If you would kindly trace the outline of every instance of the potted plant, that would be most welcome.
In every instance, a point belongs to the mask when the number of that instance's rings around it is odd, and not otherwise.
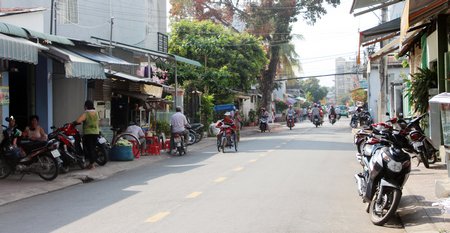
[[[256,122],[256,111],[252,109],[251,108],[248,114],[249,122],[249,126],[255,126]]]

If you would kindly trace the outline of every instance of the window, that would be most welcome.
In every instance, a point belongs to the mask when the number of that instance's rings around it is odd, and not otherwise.
[[[78,0],[58,0],[56,4],[57,18],[59,24],[77,24],[78,22]]]

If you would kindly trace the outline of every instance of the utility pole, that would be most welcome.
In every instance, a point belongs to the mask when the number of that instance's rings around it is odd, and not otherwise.
[[[53,34],[53,25],[54,9],[54,0],[51,0],[51,8],[50,23],[50,34]]]
[[[113,56],[112,55],[112,43],[113,31],[114,17],[111,17],[110,20],[110,33],[109,48],[109,55]]]
[[[380,58],[379,67],[380,89],[380,93],[378,105],[378,121],[383,121],[384,116],[386,112],[386,96],[388,88],[387,87],[387,77],[386,73],[387,69],[387,63],[386,56],[381,56]],[[381,24],[385,23],[387,20],[387,7],[383,7],[381,10]],[[380,49],[384,47],[385,44],[383,40],[381,41],[380,42]]]

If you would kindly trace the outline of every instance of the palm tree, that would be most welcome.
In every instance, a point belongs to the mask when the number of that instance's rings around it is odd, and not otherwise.
[[[297,70],[297,72],[301,72],[302,68],[301,69],[301,64],[299,60],[299,56],[297,52],[295,50],[295,45],[291,43],[286,43],[279,45],[280,47],[280,60],[278,70],[278,77],[283,76],[287,78],[293,78],[297,76],[295,74]],[[299,87],[298,80],[295,79],[291,79],[287,81],[287,86],[292,88]]]

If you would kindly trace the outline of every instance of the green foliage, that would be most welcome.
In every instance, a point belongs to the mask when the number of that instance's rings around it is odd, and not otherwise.
[[[209,125],[212,121],[213,123],[214,112],[213,114],[214,101],[214,97],[213,95],[203,94],[201,98],[202,103],[201,107],[202,119],[202,123],[205,125]]]
[[[319,81],[317,78],[309,78],[311,79],[303,80],[299,81],[300,89],[301,89],[306,93],[306,97],[307,101],[316,103],[323,99],[327,95],[328,91],[329,90],[325,87],[320,86]]]
[[[364,103],[367,102],[367,91],[363,90],[365,89],[360,88],[360,89],[353,90],[351,93],[351,97],[353,101],[354,102],[355,102],[359,101]]]
[[[411,75],[411,79],[403,79],[406,84],[406,94],[409,98],[410,105],[414,107],[414,112],[418,112],[420,114],[427,113],[429,104],[428,102],[429,98],[429,88],[437,88],[437,75],[436,71],[433,71],[427,68],[419,68],[419,72]]]
[[[231,94],[231,90],[238,90],[247,91],[257,80],[257,76],[261,73],[267,62],[264,51],[261,45],[261,40],[246,33],[236,33],[222,26],[209,21],[189,21],[183,20],[172,25],[172,32],[169,43],[170,53],[176,54],[196,60],[201,62],[204,67],[198,69],[194,69],[190,66],[179,64],[178,76],[178,80],[182,85],[185,80],[192,80],[200,91],[216,94],[218,100]]]
[[[157,121],[156,124],[156,131],[157,135],[161,135],[159,134],[164,133],[166,136],[167,137],[171,134],[170,125],[170,123],[166,121]]]
[[[248,114],[249,122],[255,122],[256,120],[256,111],[254,109],[250,109],[249,113]]]
[[[288,108],[288,105],[284,102],[279,100],[275,100],[275,107],[277,111],[277,113],[280,113],[284,111]]]

